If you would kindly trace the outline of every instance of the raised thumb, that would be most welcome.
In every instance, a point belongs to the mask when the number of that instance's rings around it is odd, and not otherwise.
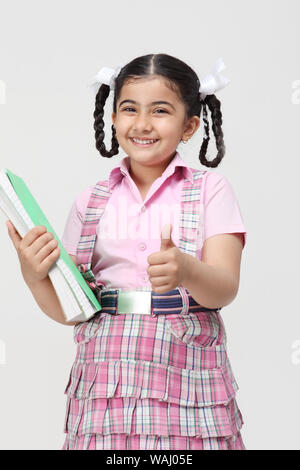
[[[171,224],[165,224],[162,229],[161,234],[161,245],[160,250],[165,250],[169,248],[174,246],[174,244],[171,235],[172,231],[172,227],[173,228]]]

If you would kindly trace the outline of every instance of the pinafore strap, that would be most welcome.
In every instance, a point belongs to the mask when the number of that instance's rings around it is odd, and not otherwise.
[[[179,247],[182,251],[196,257],[196,251],[200,249],[203,243],[204,237],[204,205],[203,201],[204,197],[204,189],[207,172],[206,170],[200,171],[192,168],[193,176],[193,183],[188,179],[184,180],[181,196],[180,240]]]
[[[76,258],[77,266],[83,276],[97,297],[101,290],[105,287],[104,284],[96,280],[92,270],[92,259],[96,237],[97,226],[105,209],[107,203],[111,195],[108,184],[108,180],[103,181],[99,181],[94,187],[91,193],[84,218],[79,242],[77,247]]]

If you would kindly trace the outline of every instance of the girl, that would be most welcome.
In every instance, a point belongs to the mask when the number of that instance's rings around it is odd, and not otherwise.
[[[62,243],[100,300],[102,308],[89,322],[73,323],[77,353],[66,388],[67,406],[64,427],[66,435],[63,449],[246,449],[240,433],[243,420],[235,398],[237,386],[226,351],[226,335],[220,309],[233,301],[238,291],[242,250],[246,240],[246,232],[237,201],[230,183],[220,173],[188,167],[177,151],[178,144],[189,140],[199,128],[202,109],[205,133],[199,156],[201,165],[214,168],[221,162],[225,152],[220,104],[214,93],[228,82],[217,74],[225,66],[219,59],[213,72],[200,82],[195,72],[188,65],[176,58],[165,54],[151,54],[136,58],[126,65],[115,70],[103,67],[96,78],[95,133],[97,149],[104,158],[116,155],[120,145],[127,155],[110,173],[108,178],[82,191],[75,200],[65,227]],[[60,253],[53,236],[45,231],[45,227],[35,227],[22,240],[8,221],[10,236],[18,252],[24,278],[42,310],[54,320],[67,324],[47,272]],[[108,152],[104,143],[104,106],[110,90],[114,90],[112,121],[112,147]],[[209,138],[208,107],[211,112],[212,126],[218,152],[212,162],[205,159]]]

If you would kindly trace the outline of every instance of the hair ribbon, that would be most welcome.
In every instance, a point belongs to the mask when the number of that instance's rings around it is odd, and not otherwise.
[[[208,75],[204,76],[200,81],[200,85],[199,90],[202,101],[208,95],[214,94],[218,91],[225,87],[230,81],[227,77],[223,76],[220,74],[226,67],[221,57],[216,62],[214,66]],[[121,70],[125,64],[124,64],[120,64],[114,68],[106,67],[102,67],[89,83],[89,87],[93,90],[95,96],[96,95],[102,83],[109,86],[111,90],[115,90],[115,79],[119,74]]]
[[[204,77],[200,81],[200,86],[199,90],[201,99],[204,100],[207,95],[215,94],[218,91],[225,87],[230,81],[227,77],[220,75],[220,74],[226,67],[221,57],[216,62],[210,73]]]
[[[109,86],[111,90],[114,90],[115,86],[115,79],[118,75],[120,71],[125,64],[120,64],[114,68],[106,67],[102,67],[98,72],[91,80],[88,85],[93,91],[95,96],[96,95],[101,85],[101,84],[105,84]]]

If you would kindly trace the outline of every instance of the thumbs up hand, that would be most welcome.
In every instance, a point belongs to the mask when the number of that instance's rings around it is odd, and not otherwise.
[[[150,254],[147,259],[149,265],[147,271],[152,286],[152,290],[158,293],[164,293],[176,288],[182,283],[185,277],[186,255],[181,251],[180,251],[174,243],[171,236],[172,229],[172,225],[168,224],[163,227],[161,234],[161,242],[160,251]]]

